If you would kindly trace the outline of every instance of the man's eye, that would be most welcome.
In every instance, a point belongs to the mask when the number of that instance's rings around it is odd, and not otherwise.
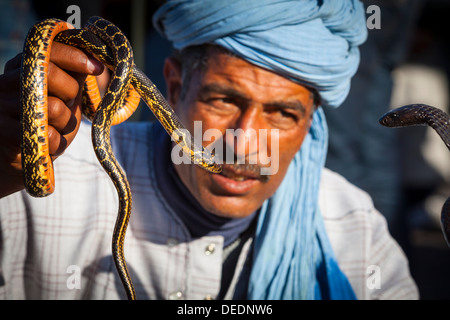
[[[286,118],[290,118],[295,120],[296,121],[298,117],[294,114],[290,112],[284,110],[280,110],[281,117],[282,116]]]
[[[275,128],[284,129],[288,129],[292,127],[293,126],[297,125],[299,117],[298,115],[293,112],[287,111],[283,109],[273,109],[271,110],[267,110],[266,112],[268,121],[270,121],[271,125]]]
[[[226,97],[213,97],[206,100],[207,103],[213,106],[222,107],[230,107],[238,104],[234,98]]]
[[[287,111],[283,109],[275,109],[273,110],[268,110],[269,114],[273,117],[279,119],[286,119],[284,120],[290,119],[296,121],[297,121],[298,117],[297,115],[292,112]]]
[[[225,97],[220,97],[216,98],[210,99],[216,102],[222,103],[225,104],[234,104],[235,102],[233,98]]]
[[[219,96],[221,97],[210,97],[202,99],[201,100],[205,109],[206,107],[212,115],[213,114],[225,116],[235,112],[239,107],[235,99],[223,96]]]

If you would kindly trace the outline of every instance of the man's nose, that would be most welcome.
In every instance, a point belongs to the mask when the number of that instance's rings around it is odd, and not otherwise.
[[[227,130],[225,136],[227,148],[231,148],[238,159],[243,158],[255,157],[257,156],[259,147],[258,146],[258,132],[261,124],[260,113],[257,107],[250,106],[243,110],[235,122],[233,128],[229,128],[232,130]]]

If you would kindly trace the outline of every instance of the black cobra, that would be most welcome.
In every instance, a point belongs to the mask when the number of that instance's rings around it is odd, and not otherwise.
[[[93,111],[83,107],[83,114],[92,121],[92,141],[97,158],[114,183],[119,197],[119,210],[113,234],[112,250],[116,267],[129,299],[136,299],[134,287],[126,263],[124,253],[124,239],[131,212],[131,191],[125,175],[112,152],[110,140],[110,128],[118,110],[126,100],[126,96],[132,89],[131,84],[150,108],[171,137],[190,157],[194,163],[211,172],[221,172],[221,166],[215,162],[213,156],[201,146],[196,146],[193,140],[163,96],[152,82],[134,65],[132,49],[126,37],[115,25],[99,17],[92,17],[81,31],[74,29],[64,21],[51,19],[38,23],[31,28],[25,42],[22,63],[21,86],[22,160],[25,188],[32,196],[39,197],[46,196],[52,193],[54,189],[53,164],[48,148],[47,72],[50,59],[52,40],[82,48],[94,55],[113,71],[110,84],[97,109]]]
[[[389,127],[403,127],[417,125],[427,125],[434,129],[450,151],[450,116],[440,109],[424,104],[411,104],[393,110],[388,112],[381,117],[379,121],[382,125]],[[441,211],[441,226],[446,242],[450,247],[450,197],[448,197],[444,204]]]

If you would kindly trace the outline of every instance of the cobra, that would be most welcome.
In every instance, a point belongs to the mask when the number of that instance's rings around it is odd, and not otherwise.
[[[443,111],[435,107],[424,104],[411,104],[393,110],[388,112],[381,117],[379,121],[382,125],[389,127],[403,127],[417,125],[427,125],[434,129],[450,151],[450,116]],[[450,247],[450,197],[448,197],[445,202],[441,210],[441,226],[446,242]]]
[[[111,80],[104,96],[100,96],[94,76],[88,76],[83,88],[83,113],[92,123],[92,140],[95,153],[102,167],[109,175],[117,191],[119,199],[118,212],[112,238],[112,252],[117,270],[129,300],[135,300],[136,294],[125,260],[124,249],[125,234],[131,214],[132,198],[129,184],[123,171],[113,153],[110,140],[110,129],[112,125],[125,121],[134,112],[142,98],[171,137],[192,160],[196,164],[213,173],[221,172],[221,167],[207,149],[197,145],[158,89],[134,64],[132,50],[129,42],[121,30],[110,22],[99,17],[92,17],[82,29],[75,29],[65,21],[54,19],[45,20],[34,25],[30,30],[25,41],[22,61],[21,82],[21,119],[22,131],[21,154],[25,188],[29,194],[35,197],[49,196],[55,190],[55,182],[52,159],[49,150],[47,97],[48,91],[47,73],[53,41],[82,48],[95,56],[107,66],[112,72]]]

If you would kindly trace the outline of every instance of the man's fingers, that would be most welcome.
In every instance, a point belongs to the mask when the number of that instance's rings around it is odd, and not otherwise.
[[[57,131],[64,135],[72,132],[77,129],[77,124],[78,120],[76,114],[76,110],[74,114],[70,108],[61,100],[55,97],[49,97],[48,102],[49,116],[50,114],[49,121],[49,125],[53,126]]]
[[[54,127],[50,126],[48,126],[49,148],[50,155],[51,155],[53,159],[54,159],[62,154],[68,145],[68,142],[65,136],[61,134]]]
[[[49,97],[49,105],[48,103],[49,111],[49,149],[53,159],[61,155],[74,139],[78,131],[81,121],[82,113],[81,109],[82,101],[82,91],[80,90],[74,100],[73,104],[69,106],[59,99],[54,97]]]
[[[79,49],[54,42],[51,54],[51,60],[48,67],[48,128],[49,150],[53,160],[62,154],[75,137],[81,121],[82,85],[87,74],[98,75],[103,72],[104,66],[98,61]],[[5,64],[5,73],[0,76],[0,138],[2,142],[0,150],[0,161],[9,172],[20,171],[21,166],[20,155],[20,139],[21,135],[20,114],[20,70],[22,55],[20,54]]]
[[[82,84],[87,74],[98,75],[103,72],[104,66],[98,61],[79,49],[57,43],[53,43],[48,71],[48,121],[49,150],[53,160],[57,158],[73,140],[79,128],[81,118]],[[20,78],[22,54],[21,53],[6,63],[4,74],[0,75],[0,179],[4,184],[0,186],[0,197],[10,194],[23,188],[23,183],[20,145],[21,137],[20,110]]]
[[[74,100],[77,95],[80,88],[78,81],[61,69],[54,64],[50,62],[48,70],[48,94],[57,97],[67,103]]]
[[[102,73],[104,68],[103,64],[91,56],[87,54],[81,50],[77,48],[54,42],[50,57],[52,62],[62,69],[78,73],[85,74],[98,75]]]

